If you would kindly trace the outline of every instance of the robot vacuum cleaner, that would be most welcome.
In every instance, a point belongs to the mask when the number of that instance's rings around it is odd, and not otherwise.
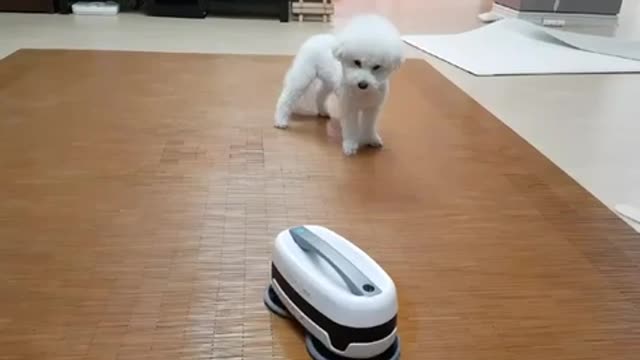
[[[264,303],[274,314],[299,322],[306,331],[306,346],[310,356],[316,360],[366,359],[371,360],[395,360],[400,358],[399,338],[397,334],[397,312],[398,308],[395,284],[382,268],[363,251],[343,237],[325,227],[313,225],[307,225],[291,228],[280,233],[275,240],[272,257],[270,285],[265,290]]]

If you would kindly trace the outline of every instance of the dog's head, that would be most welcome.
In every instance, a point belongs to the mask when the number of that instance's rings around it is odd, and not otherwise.
[[[337,34],[333,54],[337,60],[341,62],[343,71],[343,85],[361,91],[368,91],[377,90],[386,83],[389,76],[404,62],[403,43],[397,29],[385,18],[375,15],[367,15],[354,18],[344,29]]]

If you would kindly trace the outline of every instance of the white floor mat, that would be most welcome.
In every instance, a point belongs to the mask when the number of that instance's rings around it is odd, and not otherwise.
[[[621,73],[640,73],[640,42],[620,40],[616,39],[568,32],[546,28],[516,19],[506,19],[465,33],[448,35],[408,35],[403,37],[404,41],[421,50],[477,76],[556,74]]]

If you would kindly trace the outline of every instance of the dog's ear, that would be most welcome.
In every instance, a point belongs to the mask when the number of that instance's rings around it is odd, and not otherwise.
[[[340,40],[337,40],[334,44],[332,48],[332,52],[334,57],[339,61],[342,62],[344,58],[345,53],[344,46],[344,42]]]
[[[405,61],[405,56],[403,55],[399,55],[401,56],[397,57],[394,66],[395,64],[395,69],[398,69]]]
[[[405,61],[405,56],[403,52],[402,51],[398,51],[400,52],[396,53],[392,60],[392,66],[394,71],[398,69]]]

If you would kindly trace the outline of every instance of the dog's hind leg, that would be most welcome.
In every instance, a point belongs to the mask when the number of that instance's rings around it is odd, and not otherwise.
[[[315,74],[311,73],[307,73],[302,69],[298,69],[294,67],[291,73],[287,75],[284,88],[278,100],[275,116],[275,127],[283,129],[288,127],[290,117],[296,106],[307,90],[315,77]]]
[[[283,129],[288,127],[290,117],[297,102],[303,95],[306,89],[288,84],[283,90],[279,98],[277,105],[275,117],[275,127]]]
[[[323,81],[316,99],[317,103],[318,115],[322,117],[329,117],[329,112],[327,108],[327,100],[329,96],[333,90],[331,86],[324,82]]]
[[[318,78],[320,79],[321,85],[316,98],[317,107],[319,116],[324,117],[329,117],[330,115],[327,106],[327,101],[329,97],[339,85],[340,79],[340,69],[336,67],[335,63],[330,64],[332,65],[321,67],[318,72]]]

